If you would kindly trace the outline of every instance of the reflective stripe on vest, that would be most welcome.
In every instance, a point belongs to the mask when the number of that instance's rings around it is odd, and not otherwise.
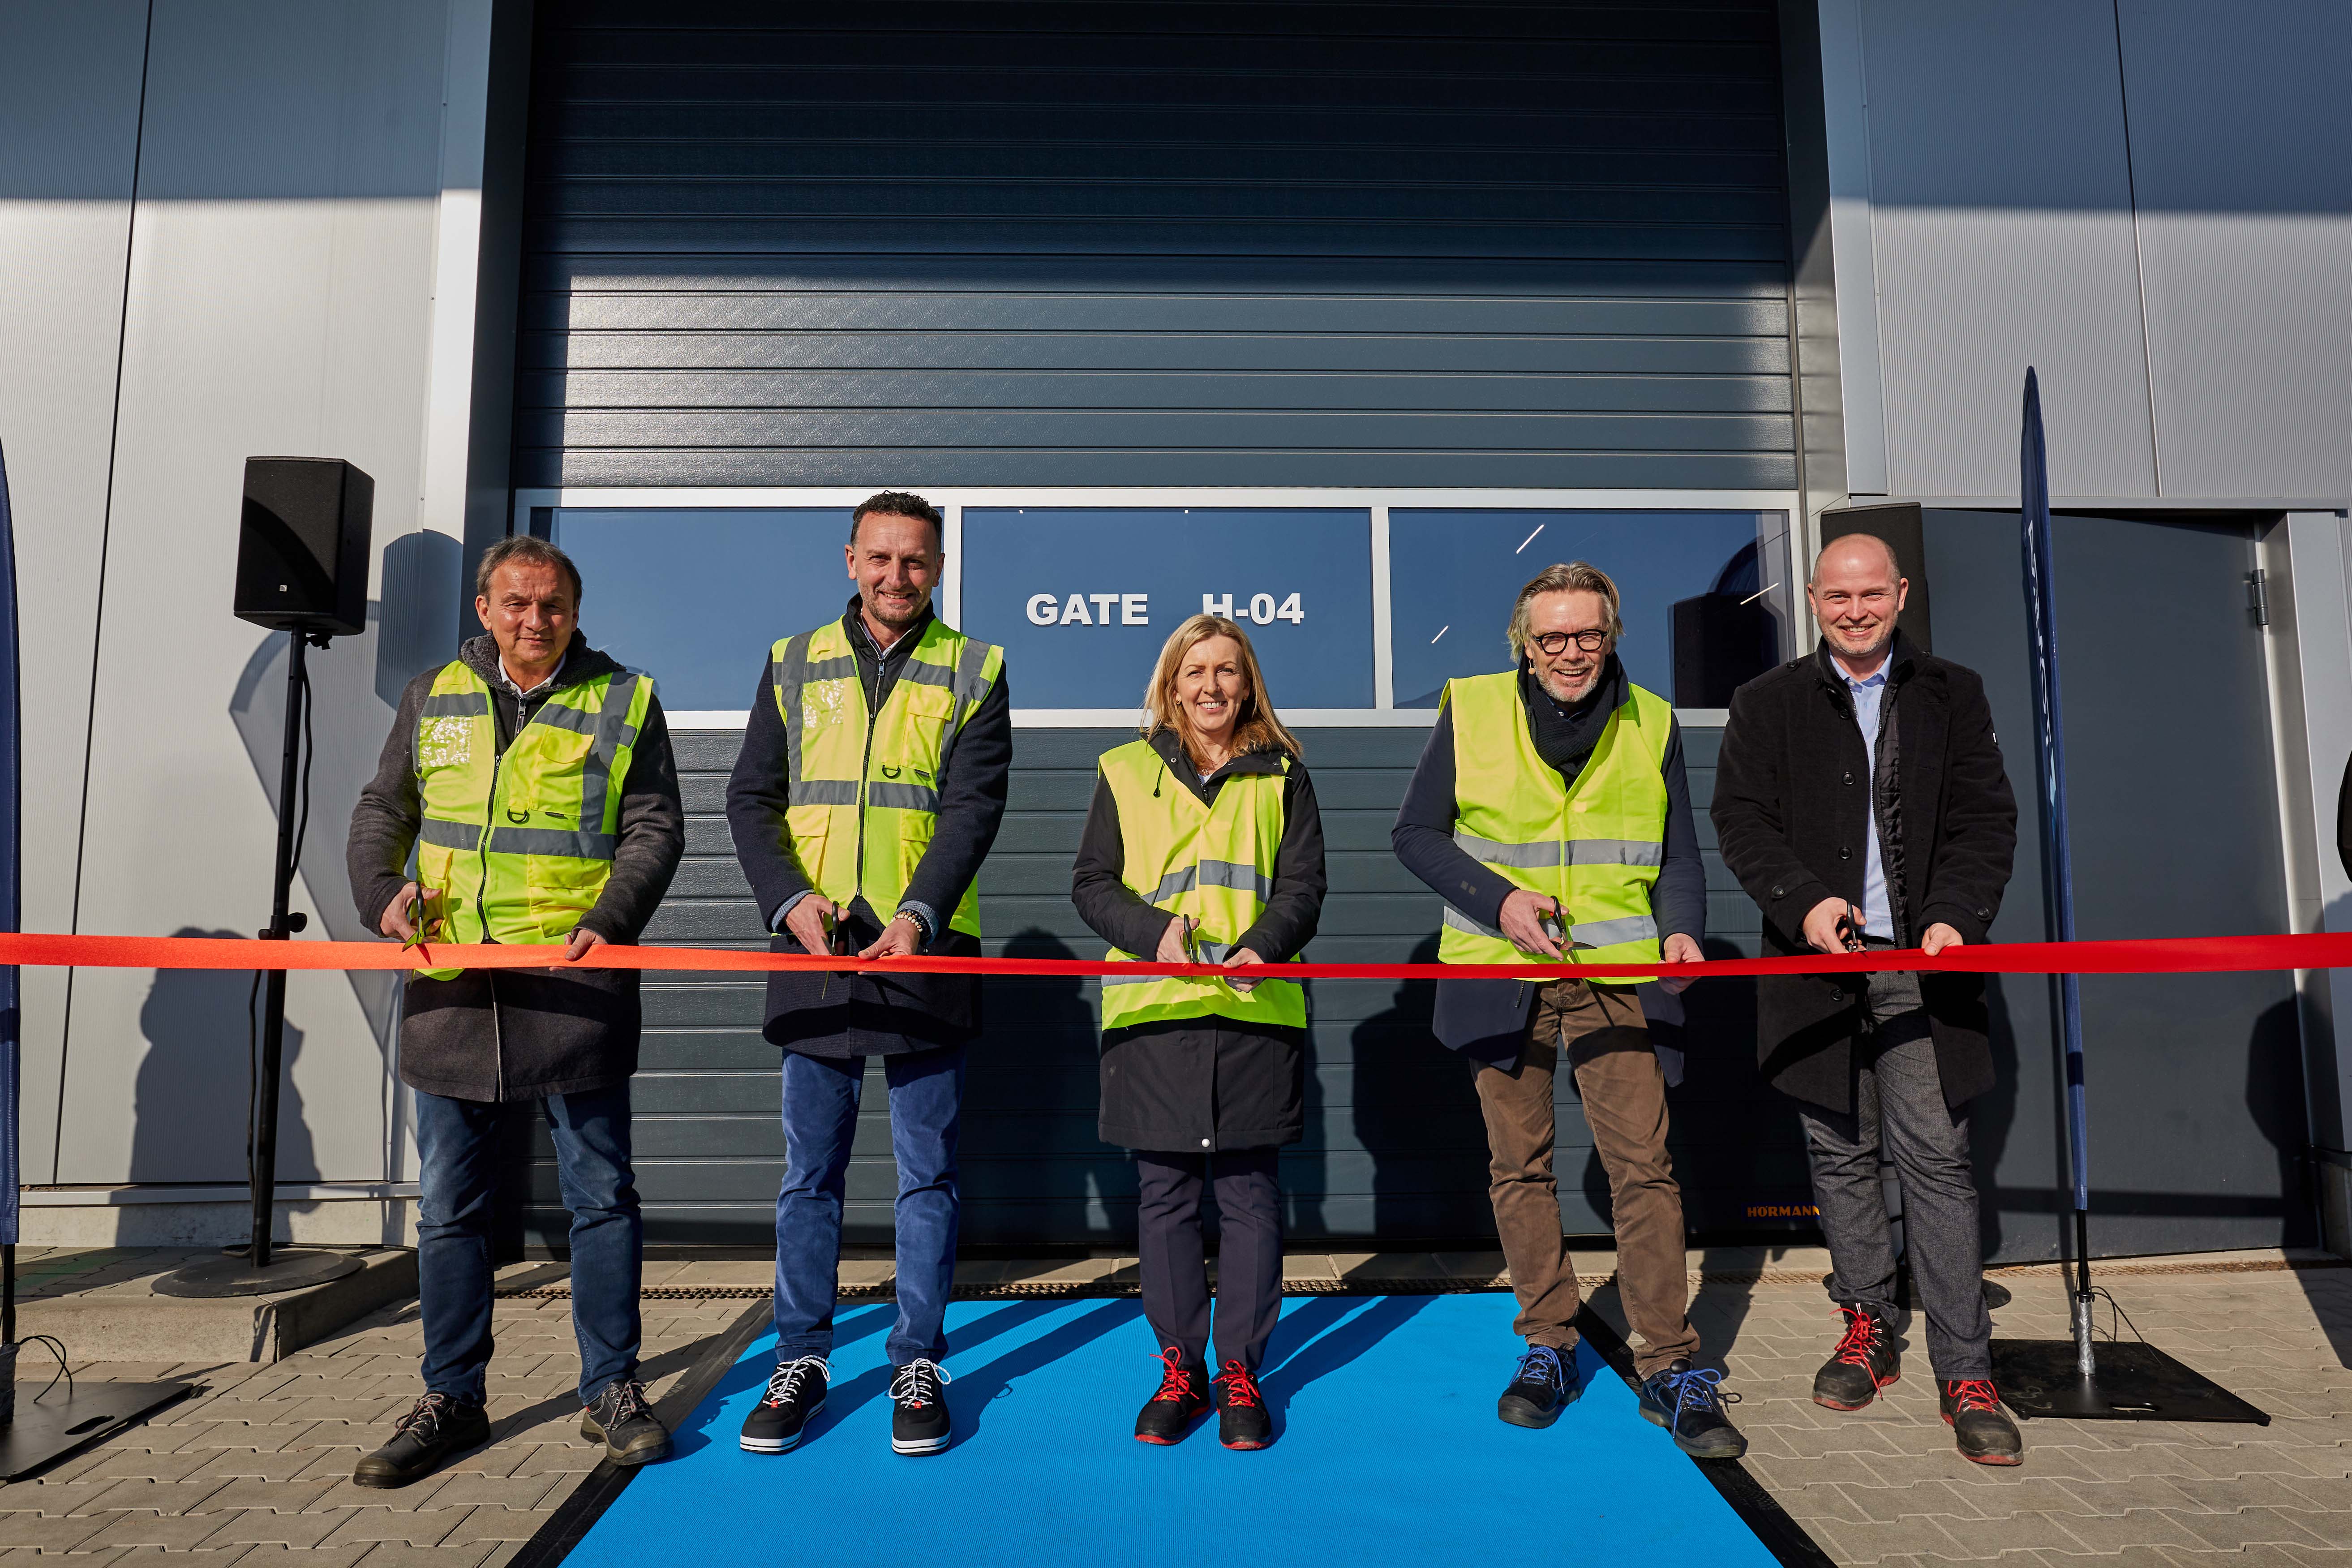
[[[500,756],[488,683],[460,660],[439,671],[419,714],[411,749],[422,813],[416,847],[419,886],[433,894],[428,941],[538,943],[567,938],[604,890],[617,842],[619,805],[635,745],[654,700],[654,681],[640,672],[626,669],[563,688],[549,696]],[[458,970],[420,970],[431,978],[453,978]]]
[[[961,635],[933,618],[908,655],[879,715],[871,717],[848,634],[839,621],[777,642],[772,651],[771,677],[787,736],[788,845],[811,884],[834,904],[845,908],[861,895],[885,921],[895,911],[937,827],[940,784],[962,730],[999,679],[1003,662],[1000,648]],[[980,935],[977,889],[967,886],[948,921],[951,929]]]
[[[1284,796],[1289,763],[1286,758],[1278,773],[1229,773],[1208,805],[1184,783],[1166,778],[1166,763],[1148,742],[1137,741],[1103,754],[1098,769],[1116,803],[1125,861],[1121,880],[1152,907],[1197,920],[1191,950],[1197,962],[1223,963],[1256,921],[1272,891],[1276,858],[1284,829]],[[1265,980],[1245,994],[1222,981],[1172,977],[1102,977],[1104,1029],[1149,1022],[1216,1016],[1261,1025],[1303,1026],[1306,1021],[1305,992],[1296,981]],[[1106,955],[1113,962],[1135,962],[1137,955],[1114,949]]]
[[[1516,887],[1557,898],[1568,914],[1570,964],[1652,963],[1660,957],[1660,936],[1651,906],[1651,890],[1663,864],[1666,798],[1662,765],[1672,728],[1672,706],[1638,685],[1610,719],[1572,788],[1534,749],[1516,671],[1449,681],[1444,700],[1452,712],[1456,784],[1456,844]],[[1439,956],[1444,963],[1523,963],[1526,958],[1502,933],[1448,905],[1444,911]]]

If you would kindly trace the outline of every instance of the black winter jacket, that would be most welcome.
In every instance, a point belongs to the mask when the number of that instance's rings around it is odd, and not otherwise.
[[[981,982],[977,975],[803,972],[772,973],[768,983],[764,1035],[772,1043],[804,1055],[835,1058],[888,1055],[967,1043],[981,1028]],[[940,781],[936,832],[908,882],[903,900],[920,903],[937,917],[929,955],[978,957],[979,941],[947,925],[994,841],[1005,808],[1012,749],[1007,674],[1003,673],[961,731]],[[787,731],[778,709],[772,666],[763,658],[741,748],[727,790],[727,815],[736,853],[776,952],[802,953],[800,942],[776,929],[787,902],[812,887],[793,851],[784,813],[790,803]],[[860,601],[853,595],[843,618],[870,713],[879,713],[929,618],[900,636],[886,653],[876,649],[864,626]],[[845,922],[856,949],[872,943],[897,910],[874,910],[861,898],[853,902]]]
[[[606,1089],[635,1071],[639,1041],[638,971],[569,968],[467,972],[446,982],[410,974],[405,984],[398,1076],[412,1088],[449,1098],[490,1102]],[[580,923],[617,944],[635,943],[662,900],[684,852],[683,813],[667,721],[656,698],[623,785],[615,856],[605,889]],[[420,673],[405,689],[374,778],[363,788],[351,821],[346,864],[358,910],[371,931],[380,930],[383,912],[405,882],[422,814],[413,750],[421,708],[438,672]],[[504,681],[494,640],[484,635],[466,641],[458,657],[489,686],[499,754],[553,692],[623,668],[586,644],[576,632],[569,658],[549,688],[521,701]]]
[[[1105,1142],[1132,1149],[1189,1152],[1288,1144],[1303,1136],[1304,1030],[1210,1017],[1158,1022],[1107,1030],[1102,1040],[1099,1135]],[[1319,808],[1307,771],[1294,760],[1284,788],[1284,831],[1276,851],[1274,889],[1257,920],[1238,941],[1272,964],[1296,957],[1315,935],[1327,885]],[[1150,904],[1122,880],[1126,857],[1116,799],[1098,772],[1073,878],[1073,903],[1087,924],[1114,947],[1150,959],[1172,917]],[[1162,729],[1150,742],[1169,768],[1164,787],[1187,789],[1208,804],[1232,776],[1277,772],[1278,758],[1264,752],[1237,757],[1202,782],[1172,731]]]
[[[2018,815],[1980,679],[1969,668],[1916,650],[1899,632],[1890,653],[1874,778],[1847,688],[1824,647],[1743,685],[1734,695],[1717,763],[1712,814],[1724,862],[1763,911],[1766,955],[1811,952],[1801,933],[1805,916],[1826,898],[1863,903],[1868,824],[1874,805],[1898,944],[1914,947],[1929,925],[1948,923],[1969,944],[1985,942],[2012,869]],[[1853,1047],[1866,993],[1854,975],[1796,975],[1759,980],[1759,1057],[1767,1078],[1794,1098],[1843,1113],[1853,1109],[1855,1072]],[[1984,984],[1980,975],[1922,973],[1921,983],[1947,1103],[1960,1105],[1993,1086]]]

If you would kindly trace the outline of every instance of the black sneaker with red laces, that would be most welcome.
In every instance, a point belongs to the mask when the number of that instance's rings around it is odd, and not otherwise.
[[[1989,1378],[1939,1382],[1939,1406],[1944,1421],[1953,1427],[1960,1457],[1977,1464],[2013,1467],[2021,1463],[2021,1438],[2016,1424],[2002,1407],[1994,1384]]]
[[[1868,1308],[1842,1306],[1838,1309],[1845,1320],[1845,1333],[1814,1379],[1812,1396],[1814,1403],[1839,1411],[1858,1411],[1873,1402],[1879,1391],[1899,1380],[1899,1361],[1887,1323]]]
[[[1272,1425],[1256,1378],[1238,1359],[1226,1361],[1213,1384],[1213,1399],[1220,1414],[1220,1443],[1228,1449],[1251,1450],[1266,1448],[1272,1442]]]
[[[1176,1444],[1187,1435],[1195,1421],[1209,1409],[1208,1377],[1204,1363],[1185,1363],[1180,1348],[1171,1347],[1162,1352],[1163,1373],[1160,1387],[1137,1417],[1134,1435],[1138,1441],[1162,1446]]]

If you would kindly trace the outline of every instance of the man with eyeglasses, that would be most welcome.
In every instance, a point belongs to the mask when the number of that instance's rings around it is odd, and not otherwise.
[[[1896,626],[1909,587],[1885,542],[1859,532],[1832,541],[1817,558],[1807,595],[1822,634],[1817,651],[1749,681],[1733,695],[1711,808],[1725,863],[1762,910],[1767,955],[1916,946],[1928,954],[1986,939],[2012,868],[2017,813],[1980,678],[1915,647]],[[1764,1076],[1799,1102],[1820,1218],[1833,1266],[1827,1288],[1841,1314],[1841,1340],[1814,1378],[1813,1401],[1835,1411],[1861,1410],[1897,1377],[1895,1259],[1880,1174],[1882,1139],[1899,1177],[1909,1269],[1925,1310],[1925,1338],[1942,1410],[1963,1458],[1986,1465],[2018,1465],[2022,1443],[1993,1385],[1967,1103],[1995,1082],[1982,975],[1882,971],[1866,975],[1771,975],[1758,982],[1759,1049]]]
[[[1582,562],[1549,566],[1520,590],[1507,633],[1516,669],[1451,681],[1391,834],[1399,859],[1445,900],[1438,958],[1447,963],[1679,964],[1701,960],[1706,889],[1677,727],[1668,700],[1630,682],[1614,649],[1622,630],[1618,589],[1604,573]],[[1566,1247],[1554,1167],[1556,1072],[1567,1059],[1611,1188],[1620,1287],[1643,1387],[1642,1412],[1696,1458],[1738,1458],[1746,1442],[1725,1415],[1717,1369],[1694,1367],[1700,1342],[1688,1321],[1684,1211],[1666,1148],[1668,1067],[1654,1045],[1634,982],[1569,977],[1551,982],[1449,977],[1436,985],[1434,1034],[1471,1060],[1490,1146],[1490,1200],[1519,1309],[1513,1329],[1528,1345],[1496,1407],[1505,1423],[1547,1428],[1582,1390],[1575,1353],[1580,1288]],[[1678,994],[1689,981],[1661,978],[1660,989]]]

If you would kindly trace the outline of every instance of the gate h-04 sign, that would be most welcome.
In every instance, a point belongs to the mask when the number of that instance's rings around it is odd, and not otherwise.
[[[1370,518],[1364,509],[967,509],[963,514],[961,568],[963,629],[1005,647],[1014,704],[1021,709],[1134,710],[1139,705],[1158,652],[1170,633],[1189,616],[1205,611],[1235,619],[1248,630],[1279,709],[1367,709],[1374,703]]]

